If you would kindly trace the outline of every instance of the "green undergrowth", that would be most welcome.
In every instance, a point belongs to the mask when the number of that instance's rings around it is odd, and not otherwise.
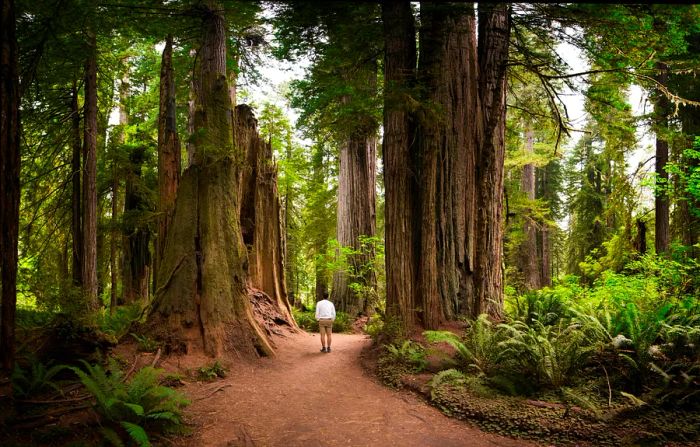
[[[315,310],[305,311],[301,311],[293,308],[293,314],[296,321],[300,328],[310,332],[318,332],[319,329],[318,322],[315,317]],[[333,324],[333,332],[343,333],[344,332],[351,332],[353,322],[347,313],[341,312],[336,312],[336,318]]]
[[[591,283],[584,283],[573,277],[567,277],[552,287],[507,298],[505,320],[493,323],[485,314],[474,320],[465,320],[466,328],[463,332],[426,331],[424,343],[393,338],[385,343],[377,365],[378,375],[388,386],[399,387],[416,381],[416,374],[434,374],[422,390],[428,400],[448,414],[471,421],[490,431],[563,444],[585,441],[593,445],[661,445],[670,441],[697,442],[700,437],[700,305],[698,301],[700,270],[694,261],[679,262],[651,257],[645,257],[628,265],[624,272],[605,271]],[[444,359],[427,370],[426,358],[437,356]]]

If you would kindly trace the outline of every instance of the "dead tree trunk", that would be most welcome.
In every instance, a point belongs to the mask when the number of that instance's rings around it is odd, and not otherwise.
[[[385,42],[385,65],[384,131],[383,154],[386,193],[385,226],[386,292],[386,308],[387,316],[396,320],[403,325],[404,330],[410,330],[416,322],[415,309],[417,305],[417,276],[415,256],[419,249],[418,244],[416,223],[416,184],[413,147],[414,134],[413,125],[406,105],[408,97],[407,89],[413,86],[415,78],[416,50],[414,23],[410,2],[399,0],[389,0],[382,3],[382,13]]]
[[[158,186],[159,190],[158,203],[158,232],[156,243],[154,266],[154,276],[157,277],[158,271],[165,249],[165,242],[167,238],[167,234],[172,222],[174,209],[180,177],[181,161],[181,147],[177,131],[176,112],[176,104],[174,70],[172,64],[172,54],[173,36],[168,34],[162,56],[160,80],[160,101],[158,131]]]
[[[96,35],[93,30],[88,30],[88,55],[85,68],[85,86],[83,160],[83,250],[82,281],[84,293],[89,311],[95,311],[99,308],[98,295],[97,264],[97,196],[96,183],[97,165],[96,161],[97,141],[97,58]]]
[[[15,358],[15,328],[19,215],[20,189],[20,135],[19,106],[20,102],[17,42],[15,32],[16,28],[14,4],[12,0],[1,1],[0,22],[0,208],[0,279],[1,284],[0,329],[0,362],[3,369],[8,372],[13,371]]]
[[[243,240],[248,250],[249,282],[251,286],[264,292],[270,297],[280,313],[290,324],[294,321],[286,289],[281,209],[277,187],[277,167],[274,163],[271,144],[260,139],[257,129],[257,122],[251,108],[245,104],[235,108],[234,134],[237,144],[246,154],[246,163],[241,182],[241,211],[240,218]]]
[[[475,317],[485,312],[495,319],[501,319],[503,308],[503,268],[502,264],[503,240],[503,176],[505,147],[506,74],[510,28],[510,13],[508,5],[503,3],[491,4],[480,3],[479,8],[479,43],[478,47],[480,104],[483,111],[483,135],[478,149],[476,174],[477,194],[476,203],[477,217],[476,228],[475,301],[470,313]]]
[[[238,142],[233,142],[232,113],[226,70],[226,26],[221,5],[212,0],[200,5],[202,21],[201,45],[197,55],[193,150],[193,163],[183,174],[178,191],[172,224],[167,234],[162,262],[159,268],[155,301],[149,318],[154,331],[160,329],[171,342],[171,348],[187,349],[198,346],[211,356],[220,356],[230,349],[272,356],[273,350],[270,341],[255,320],[245,287],[247,258],[240,227],[240,171],[244,156]]]

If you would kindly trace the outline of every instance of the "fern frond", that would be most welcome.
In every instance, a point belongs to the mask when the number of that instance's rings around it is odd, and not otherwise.
[[[128,433],[133,440],[141,447],[150,447],[150,441],[147,434],[143,428],[139,425],[125,421],[121,421],[120,424]]]

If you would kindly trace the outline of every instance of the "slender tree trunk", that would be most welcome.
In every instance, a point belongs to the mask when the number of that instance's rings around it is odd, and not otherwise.
[[[110,297],[110,313],[114,312],[119,302],[118,289],[119,267],[118,241],[120,237],[119,224],[119,199],[120,173],[117,161],[118,157],[112,156],[112,189],[111,218],[112,222],[110,240],[110,274],[111,278]],[[128,124],[128,113],[127,108],[128,90],[129,86],[128,81],[128,74],[124,73],[121,80],[119,90],[119,133],[116,138],[117,144],[123,145],[125,140],[125,128]]]
[[[13,0],[3,0],[0,4],[0,161],[0,241],[0,279],[1,283],[0,328],[0,362],[3,369],[8,372],[13,371],[15,359],[15,328],[19,214],[20,190],[20,126],[19,107],[20,101],[15,13]]]
[[[654,105],[656,120],[656,156],[655,161],[656,182],[657,188],[655,196],[655,247],[657,254],[668,252],[670,237],[670,230],[669,221],[670,215],[669,198],[667,192],[669,177],[666,167],[669,159],[669,146],[665,132],[668,132],[668,123],[669,101],[663,92],[657,92],[657,96]],[[657,63],[657,68],[661,71],[657,77],[657,82],[664,86],[668,84],[668,65],[661,63]]]
[[[72,248],[72,272],[73,284],[77,286],[82,286],[82,262],[83,242],[81,212],[82,208],[81,183],[81,163],[82,141],[80,129],[79,90],[75,80],[72,87],[71,110],[72,150],[71,170],[72,172],[72,212],[71,216]]]
[[[160,105],[158,135],[158,185],[159,189],[158,210],[159,216],[158,225],[158,234],[156,242],[156,253],[154,262],[155,268],[154,276],[157,277],[158,271],[165,249],[165,242],[167,238],[167,234],[172,222],[174,209],[180,177],[181,163],[181,147],[177,131],[175,86],[174,71],[172,64],[172,54],[173,36],[168,34],[162,56],[160,80]]]
[[[146,155],[146,147],[140,146],[132,149],[129,155],[129,167],[125,187],[124,246],[123,285],[124,301],[129,304],[139,300],[148,300],[148,294],[150,255],[149,245],[150,239],[150,230],[142,221],[142,214],[145,208],[143,187],[142,168]]]
[[[85,94],[84,117],[83,176],[83,252],[82,283],[89,311],[95,311],[99,308],[98,295],[97,264],[97,204],[96,175],[97,165],[96,161],[97,139],[97,59],[96,36],[94,31],[88,31],[88,56],[85,69]]]
[[[227,79],[226,60],[226,26],[221,5],[213,0],[202,3],[202,41],[197,56],[193,150],[193,163],[183,174],[178,191],[173,219],[165,243],[165,250],[158,274],[156,296],[150,316],[151,328],[170,341],[170,349],[186,350],[196,345],[213,357],[237,346],[244,351],[261,355],[273,355],[272,344],[254,318],[251,305],[245,289],[247,257],[240,230],[240,168],[244,157],[239,146],[233,141],[232,112]]]
[[[414,131],[409,112],[406,108],[406,90],[414,84],[416,61],[416,48],[414,22],[410,2],[398,0],[388,0],[382,3],[382,13],[385,41],[385,81],[383,158],[385,173],[386,200],[385,205],[385,248],[386,270],[386,315],[400,322],[405,330],[410,330],[416,322],[415,308],[417,304],[416,297],[417,274],[415,258],[417,250],[416,206],[416,183],[413,150]]]
[[[520,249],[520,266],[523,276],[524,286],[526,290],[534,290],[541,287],[540,280],[540,263],[538,262],[537,237],[537,226],[532,217],[532,209],[527,207],[523,216],[524,222],[523,227],[524,239]],[[533,163],[528,163],[523,166],[521,181],[521,190],[525,196],[529,201],[534,202],[536,195],[536,176],[535,167]],[[525,153],[530,156],[534,151],[534,131],[528,127],[525,132]]]
[[[510,13],[508,5],[503,3],[491,4],[480,3],[479,8],[479,43],[478,47],[480,103],[483,111],[483,134],[477,157],[477,170],[476,174],[477,192],[476,255],[475,278],[476,299],[471,312],[474,317],[485,312],[495,319],[500,319],[503,311],[503,267],[502,262],[503,240],[503,177],[505,144],[506,76],[510,27]]]

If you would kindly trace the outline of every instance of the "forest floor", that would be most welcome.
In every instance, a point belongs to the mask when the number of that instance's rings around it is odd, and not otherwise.
[[[278,348],[276,357],[234,363],[225,378],[212,382],[191,382],[180,388],[193,401],[186,411],[193,433],[174,442],[179,446],[228,446],[233,447],[290,446],[441,446],[526,446],[535,444],[483,432],[464,423],[447,417],[412,393],[393,390],[382,385],[363,370],[361,357],[372,341],[364,334],[333,334],[332,353],[321,353],[319,335],[302,332],[282,338],[276,338]]]

